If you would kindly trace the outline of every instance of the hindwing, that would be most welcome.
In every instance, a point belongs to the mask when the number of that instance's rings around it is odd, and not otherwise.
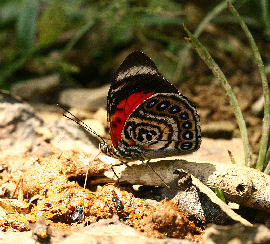
[[[138,106],[130,115],[126,121],[124,128],[122,132],[121,143],[130,146],[136,145],[142,148],[143,151],[148,151],[151,155],[151,150],[166,154],[166,150],[170,154],[179,155],[192,152],[196,150],[200,147],[201,139],[201,134],[199,124],[199,117],[193,105],[183,96],[178,94],[164,93],[159,93],[151,96]]]

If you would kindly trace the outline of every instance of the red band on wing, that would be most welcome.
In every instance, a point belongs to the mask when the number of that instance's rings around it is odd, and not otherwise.
[[[121,139],[121,134],[126,121],[129,116],[134,110],[138,105],[139,105],[145,100],[154,94],[154,92],[151,92],[146,94],[142,91],[143,92],[138,92],[131,95],[127,98],[123,100],[118,104],[116,108],[115,113],[110,116],[110,133],[113,145],[116,149]]]

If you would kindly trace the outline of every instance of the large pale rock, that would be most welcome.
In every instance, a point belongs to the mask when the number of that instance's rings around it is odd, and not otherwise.
[[[15,95],[19,96],[25,100],[30,101],[45,102],[52,99],[53,94],[59,89],[60,85],[60,78],[58,74],[54,74],[49,76],[23,81],[21,81],[15,84],[11,89],[11,93]]]
[[[101,107],[105,107],[106,106],[106,102],[109,86],[107,85],[102,87],[94,89],[67,89],[61,92],[60,95],[59,99],[59,103],[66,106],[74,108],[78,108],[92,111],[97,109]]]
[[[42,120],[36,116],[32,107],[28,104],[22,102],[13,97],[8,94],[2,93],[0,95],[0,148],[1,156],[22,154],[30,151],[37,143],[37,139],[38,137],[35,129],[42,125]]]
[[[50,123],[46,126],[52,134],[52,138],[50,140],[51,145],[63,151],[70,150],[75,150],[81,152],[90,153],[90,154],[97,151],[98,146],[98,142],[95,137],[94,137],[87,131],[81,128],[76,123],[65,118],[61,118],[61,119],[54,121]]]
[[[265,244],[270,243],[270,230],[265,226],[257,224],[251,227],[240,225],[242,224],[234,224],[236,225],[228,226],[221,226],[213,225],[207,228],[203,239],[205,244],[206,243],[210,244],[235,243],[256,243]]]

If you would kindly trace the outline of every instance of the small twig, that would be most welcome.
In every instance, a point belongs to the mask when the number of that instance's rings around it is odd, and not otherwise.
[[[235,202],[243,206],[259,209],[270,212],[270,199],[269,195],[270,189],[270,176],[263,173],[255,169],[238,165],[241,163],[234,164],[226,163],[217,163],[209,162],[199,163],[182,160],[160,160],[160,161],[149,163],[153,169],[159,172],[164,178],[165,182],[170,182],[169,185],[178,177],[172,173],[177,169],[182,169],[197,178],[213,190],[217,187],[222,191],[224,196],[227,201]],[[120,167],[116,167],[115,169],[120,179],[120,183],[123,182],[131,184],[158,186],[162,186],[164,184],[155,175],[152,170],[146,172],[145,165],[141,164],[142,165],[132,165],[132,167],[124,169]]]
[[[90,167],[90,163],[94,161],[99,155],[101,152],[101,151],[92,159],[94,160],[91,160],[88,164],[87,170],[86,173],[84,185],[84,189],[86,189],[86,185],[88,176],[88,172]]]
[[[231,151],[229,150],[227,150],[232,164],[236,164],[235,158],[234,157]]]

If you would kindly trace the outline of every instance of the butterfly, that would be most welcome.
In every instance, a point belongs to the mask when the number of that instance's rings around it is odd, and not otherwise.
[[[105,140],[101,139],[100,148],[102,152],[108,155],[119,159],[125,162],[139,160],[143,161],[162,157],[177,156],[193,152],[199,149],[201,142],[201,132],[199,123],[200,119],[194,105],[184,96],[177,90],[175,86],[165,79],[159,72],[155,64],[147,55],[140,51],[135,51],[128,55],[117,71],[108,93],[107,102],[107,119],[109,123],[111,141],[113,145],[109,145]]]

